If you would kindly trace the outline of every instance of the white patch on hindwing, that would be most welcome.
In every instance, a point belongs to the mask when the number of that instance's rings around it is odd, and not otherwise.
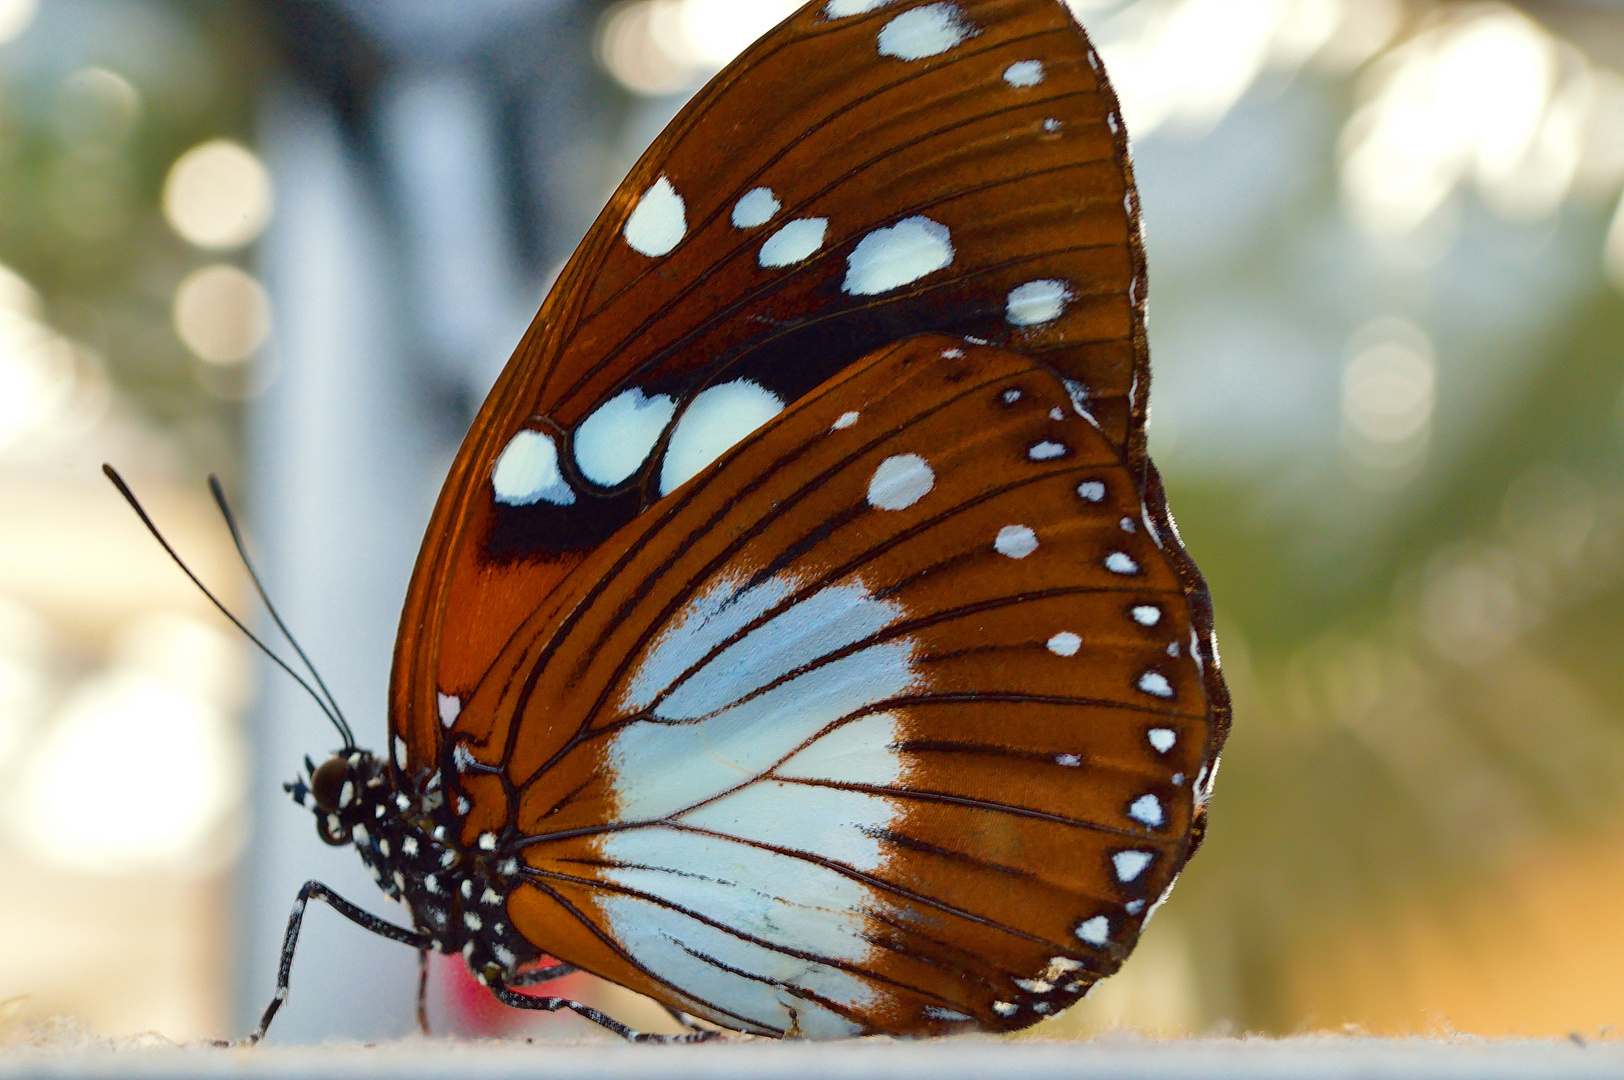
[[[1035,532],[1029,527],[1024,525],[1010,525],[1001,528],[994,541],[994,548],[1001,554],[1013,559],[1022,559],[1036,551],[1039,545]]]
[[[838,873],[801,860],[716,838],[659,827],[606,835],[599,850],[614,865],[600,872],[605,880],[631,892],[602,892],[597,902],[610,932],[646,969],[692,997],[768,1030],[786,1031],[794,1026],[810,1038],[838,1038],[860,1034],[861,1028],[845,1016],[789,989],[795,987],[858,1012],[873,1003],[875,990],[868,981],[831,965],[803,959],[804,952],[862,964],[874,947],[861,935],[867,921],[863,911],[884,902],[867,888]],[[710,873],[692,873],[694,866],[705,867]]]
[[[896,786],[905,779],[904,765],[896,747],[902,738],[901,719],[893,713],[880,712],[846,722],[792,755],[773,770],[773,776],[789,780],[800,779],[879,787]]]
[[[1102,946],[1109,940],[1109,920],[1104,916],[1094,916],[1079,923],[1075,931],[1076,935],[1082,940],[1091,945]]]
[[[934,486],[935,476],[927,461],[915,454],[902,454],[889,457],[880,463],[872,477],[867,490],[867,501],[876,508],[893,511],[901,510],[913,505],[926,495]]]
[[[628,893],[603,894],[598,901],[611,932],[646,968],[704,1003],[775,1031],[795,1025],[809,1037],[842,1037],[859,1031],[850,1020],[792,991],[795,987],[858,1012],[873,1006],[876,989],[867,980],[804,958],[807,954],[867,967],[876,959],[869,914],[888,910],[891,899],[820,861],[827,860],[867,874],[878,871],[892,854],[882,837],[900,820],[904,808],[887,796],[830,785],[892,786],[905,780],[899,716],[872,708],[919,686],[910,639],[888,639],[864,645],[906,615],[900,604],[874,599],[859,580],[824,586],[791,604],[800,583],[784,573],[749,586],[743,576],[713,578],[637,657],[615,708],[629,719],[606,747],[619,821],[650,824],[606,833],[594,844],[607,865],[600,877]]]
[[[1080,650],[1081,640],[1079,635],[1069,631],[1062,631],[1054,635],[1047,641],[1046,645],[1049,651],[1059,656],[1066,657],[1074,656]]]
[[[920,682],[913,668],[915,645],[909,638],[893,638],[850,650],[899,621],[906,613],[898,602],[874,600],[859,581],[827,586],[764,617],[794,592],[795,580],[781,575],[745,588],[734,578],[718,578],[691,600],[636,661],[616,709],[624,715],[650,714],[621,728],[607,748],[621,814],[630,821],[664,818],[752,782],[831,725],[909,690]],[[764,620],[716,651],[758,618]]]

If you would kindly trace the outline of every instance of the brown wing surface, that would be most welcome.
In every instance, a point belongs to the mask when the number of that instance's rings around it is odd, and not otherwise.
[[[1082,30],[1056,0],[818,0],[757,42],[689,104],[632,171],[568,264],[479,414],[456,460],[428,530],[401,623],[391,700],[391,736],[403,737],[415,765],[436,761],[444,716],[481,682],[492,659],[573,568],[720,451],[878,347],[924,332],[947,332],[1014,348],[1064,376],[1097,422],[1099,442],[1131,464],[1140,461],[1148,370],[1142,320],[1144,281],[1134,191],[1114,95]]]
[[[508,902],[514,925],[543,950],[675,1006],[746,1031],[816,1036],[1018,1029],[1062,1008],[1119,965],[1198,840],[1207,789],[1228,722],[1204,586],[1172,531],[1149,463],[1133,464],[1054,366],[1005,349],[930,334],[878,350],[803,397],[588,555],[522,626],[466,699],[452,728],[461,787],[473,797],[464,842],[487,829],[521,842],[525,881]]]

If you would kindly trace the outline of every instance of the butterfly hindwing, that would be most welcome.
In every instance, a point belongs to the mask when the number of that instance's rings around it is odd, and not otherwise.
[[[457,717],[459,784],[475,797],[464,837],[512,825],[523,837],[524,882],[508,900],[515,927],[552,954],[722,1024],[763,1033],[815,1035],[1019,1028],[1063,1007],[1122,961],[1145,915],[1186,859],[1221,733],[1222,699],[1200,587],[1159,509],[1142,503],[1140,475],[1060,374],[1038,359],[933,334],[880,349],[800,400],[591,553],[519,630]]]
[[[1143,273],[1133,188],[1115,100],[1083,32],[1056,0],[893,0],[879,4],[819,0],[768,33],[685,108],[625,180],[561,276],[475,422],[447,481],[415,574],[398,642],[390,726],[418,765],[438,760],[440,694],[467,694],[497,652],[576,563],[732,442],[877,347],[926,331],[947,331],[1017,348],[1073,380],[1109,445],[1135,459],[1141,450],[1146,368],[1142,321]]]

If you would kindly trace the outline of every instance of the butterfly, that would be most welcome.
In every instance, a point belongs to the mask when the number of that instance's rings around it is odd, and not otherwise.
[[[433,513],[404,607],[391,683],[386,754],[345,747],[288,786],[330,844],[354,844],[384,890],[410,909],[411,929],[380,921],[312,881],[299,896],[262,1034],[286,994],[300,916],[311,898],[418,950],[458,953],[504,1003],[530,1009],[570,1008],[637,1037],[584,1004],[518,991],[580,968],[652,997],[682,1016],[757,1035],[821,1038],[1016,1030],[1059,1012],[1120,966],[1199,841],[1229,717],[1205,583],[1179,540],[1146,445],[1145,269],[1126,133],[1097,52],[1058,0],[815,0],[759,40],[691,100],[632,170],[563,271],[471,426]]]

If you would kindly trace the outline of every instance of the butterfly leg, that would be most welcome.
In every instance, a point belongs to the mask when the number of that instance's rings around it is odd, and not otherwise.
[[[299,892],[289,919],[281,953],[276,992],[266,1009],[256,1029],[242,1041],[242,1045],[254,1045],[263,1038],[270,1024],[288,995],[292,963],[306,907],[312,899],[320,900],[357,925],[370,932],[424,951],[431,947],[431,940],[425,935],[397,926],[366,911],[343,898],[318,881],[307,881]]]
[[[572,965],[562,963],[521,973],[508,981],[507,986],[528,986],[542,984],[573,973],[579,970]]]
[[[638,1032],[595,1009],[569,999],[558,997],[536,997],[519,993],[501,982],[492,982],[489,987],[499,1000],[510,1007],[548,1012],[567,1009],[609,1030],[631,1042],[654,1043],[685,1043],[705,1041],[719,1037],[719,1032],[693,1030],[681,1035],[663,1035]]]
[[[662,1008],[682,1027],[691,1032],[706,1032],[711,1030],[698,1024],[692,1016],[670,1006],[662,1004]]]
[[[427,1037],[432,1037],[432,1032],[428,1019],[426,1003],[430,950],[419,948],[418,953],[418,966],[419,972],[416,1005],[416,1016],[420,1032]]]

